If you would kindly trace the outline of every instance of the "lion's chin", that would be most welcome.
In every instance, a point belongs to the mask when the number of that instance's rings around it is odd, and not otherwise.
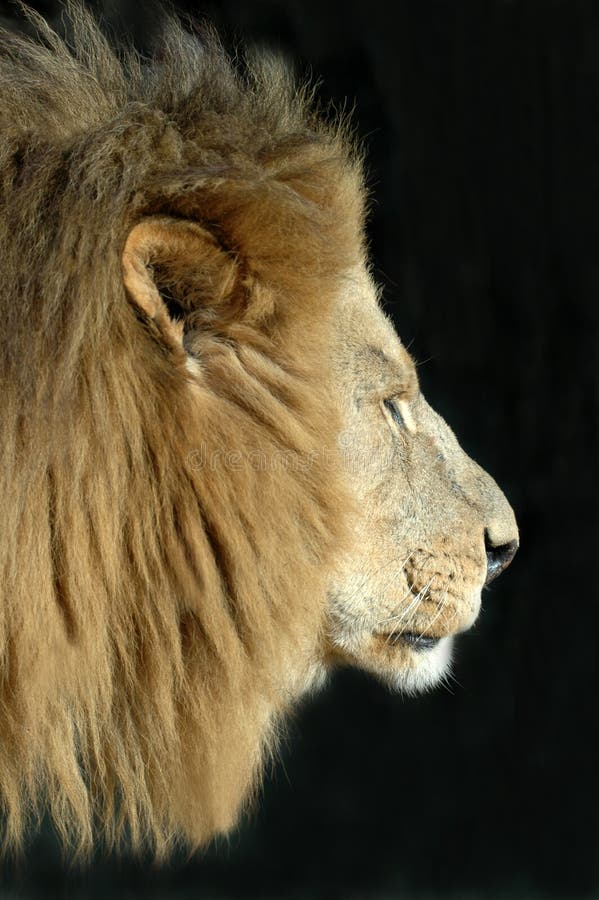
[[[357,646],[353,641],[337,647],[338,658],[343,657],[344,661],[372,673],[393,690],[409,695],[419,694],[435,687],[450,671],[452,657],[453,635],[433,640],[428,644],[406,641],[393,645],[379,636],[370,637],[362,646]]]
[[[453,637],[446,637],[440,639],[428,648],[417,646],[413,648],[408,645],[402,653],[402,659],[398,661],[396,665],[387,665],[376,673],[393,689],[409,695],[422,693],[436,686],[450,672],[452,657]]]

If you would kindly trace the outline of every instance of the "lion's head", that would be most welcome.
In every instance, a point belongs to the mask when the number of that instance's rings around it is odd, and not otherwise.
[[[285,712],[339,658],[370,669],[408,690],[433,681],[445,666],[450,635],[474,621],[484,578],[508,563],[517,539],[512,513],[494,483],[462,453],[451,433],[419,396],[413,364],[375,303],[363,247],[363,184],[359,156],[342,125],[322,122],[280,63],[258,56],[238,72],[212,37],[192,38],[171,22],[155,63],[113,52],[88,16],[74,6],[68,46],[31,13],[42,39],[0,38],[0,123],[1,404],[0,785],[9,842],[19,843],[33,813],[48,804],[64,840],[89,848],[94,834],[166,851],[178,837],[196,845],[235,824]]]
[[[343,558],[329,591],[328,649],[332,659],[345,661],[376,673],[393,686],[411,693],[434,684],[448,671],[453,636],[471,626],[479,613],[482,588],[510,564],[519,543],[513,511],[493,479],[464,453],[446,422],[431,409],[420,392],[415,365],[379,306],[374,285],[364,268],[347,278],[338,309],[339,328],[333,355],[336,388],[343,419],[340,441],[345,457],[345,470],[354,495],[353,543]]]

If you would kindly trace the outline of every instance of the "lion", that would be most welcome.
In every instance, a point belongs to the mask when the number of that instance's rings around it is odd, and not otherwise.
[[[19,847],[30,827],[47,808],[66,847],[83,854],[97,841],[167,854],[180,842],[194,849],[233,827],[254,795],[288,712],[337,665],[354,664],[409,693],[435,685],[448,670],[452,639],[476,620],[482,587],[509,564],[519,543],[514,515],[499,488],[460,448],[448,426],[428,407],[419,390],[415,365],[382,311],[366,254],[363,155],[348,123],[319,112],[310,89],[297,85],[283,62],[261,52],[234,63],[208,29],[191,35],[173,20],[166,21],[160,48],[151,61],[111,45],[87,11],[68,5],[68,43],[30,10],[35,38],[2,33],[0,50],[2,334],[0,356],[2,414],[0,776],[6,847]]]

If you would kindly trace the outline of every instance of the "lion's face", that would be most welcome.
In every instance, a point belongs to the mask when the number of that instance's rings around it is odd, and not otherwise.
[[[329,594],[328,653],[333,660],[341,660],[372,671],[397,688],[411,692],[434,685],[448,669],[453,636],[471,626],[479,613],[482,587],[509,564],[518,546],[518,533],[513,511],[492,478],[464,453],[447,423],[429,407],[420,391],[414,364],[378,305],[373,285],[365,274],[358,275],[347,290],[339,314],[339,339],[333,355],[344,427],[340,438],[348,478],[356,503],[352,548],[344,557]]]

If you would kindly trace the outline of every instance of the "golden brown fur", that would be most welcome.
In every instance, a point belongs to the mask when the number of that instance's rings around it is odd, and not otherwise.
[[[330,461],[339,427],[326,351],[333,337],[332,307],[339,275],[362,260],[362,192],[359,166],[339,128],[324,126],[278,64],[258,58],[239,76],[213,38],[191,38],[171,21],[156,62],[142,62],[129,52],[118,59],[90,20],[77,8],[70,13],[74,36],[69,47],[42,24],[35,43],[4,33],[0,39],[0,117],[1,415],[0,784],[9,844],[19,844],[28,821],[48,803],[64,840],[88,849],[94,828],[113,844],[128,835],[135,847],[149,841],[161,853],[178,837],[195,846],[233,823],[256,778],[264,750],[272,744],[277,721],[301,686],[304,664],[322,633],[327,578],[341,542],[346,498]],[[127,301],[120,261],[128,233],[146,216],[186,218],[208,230],[233,266],[233,285],[220,293],[198,273],[182,294],[192,321],[201,380],[191,378],[183,360],[162,343],[155,323]],[[289,451],[312,460],[310,466],[234,466],[218,463],[223,448],[257,453],[267,461]],[[174,268],[167,275],[175,287],[188,276]],[[199,448],[214,464],[194,465]]]

